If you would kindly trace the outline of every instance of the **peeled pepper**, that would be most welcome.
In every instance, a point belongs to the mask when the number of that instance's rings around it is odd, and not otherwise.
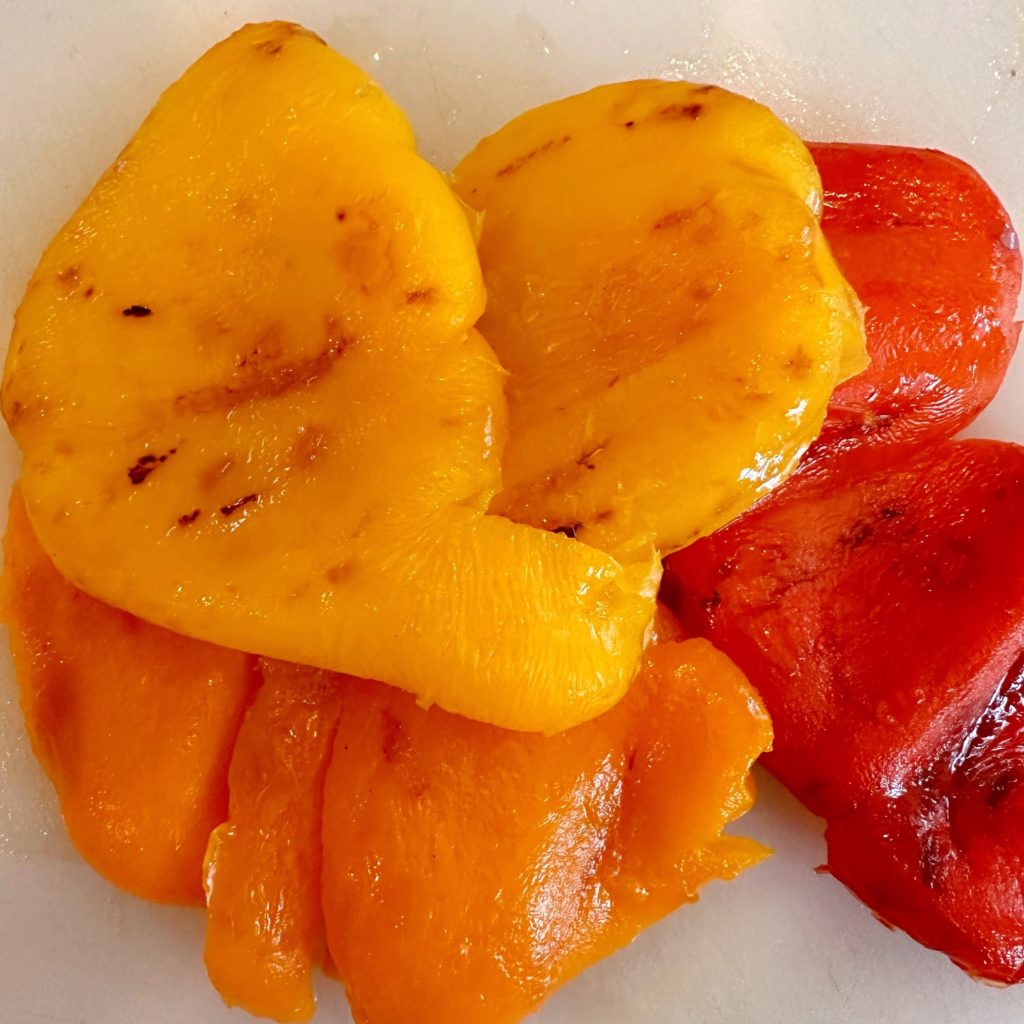
[[[567,532],[609,552],[638,552],[653,543],[664,555],[725,524],[787,476],[818,433],[834,386],[866,365],[859,303],[837,267],[820,228],[821,184],[811,156],[796,135],[763,106],[726,90],[682,82],[636,81],[604,86],[526,112],[481,142],[455,169],[455,189],[466,203],[483,214],[479,253],[489,300],[479,326],[508,370],[509,438],[503,457],[503,488],[491,508],[524,522]]]
[[[416,155],[407,121],[375,83],[307,30],[278,22],[245,27],[207,53],[166,91],[141,128],[43,255],[17,313],[3,380],[3,412],[24,455],[22,487],[32,525],[60,571],[86,593],[174,631],[245,651],[384,680],[455,712],[514,728],[553,732],[598,714],[622,696],[639,663],[661,569],[652,551],[639,552],[628,566],[591,547],[484,512],[498,488],[506,424],[502,367],[474,327],[485,302],[474,243],[464,211],[438,173]]]
[[[230,818],[211,833],[206,862],[207,923],[205,957],[209,977],[226,1002],[279,1021],[305,1021],[313,1016],[312,968],[323,953],[324,934],[321,904],[321,830],[324,783],[347,682],[326,671],[261,659],[262,686],[244,720],[230,765]]]
[[[1021,731],[1024,642],[1024,447],[993,441],[936,441],[896,461],[880,462],[879,447],[871,445],[821,461],[737,523],[672,558],[667,595],[688,626],[726,651],[754,682],[771,713],[778,737],[765,763],[812,811],[827,818],[828,867],[884,920],[947,954],[972,974],[1011,983],[1024,977],[1024,901],[1019,880],[1024,848],[1019,808],[1024,797],[1024,736]]]
[[[254,657],[183,637],[114,609],[73,588],[57,571],[33,534],[18,487],[10,500],[4,546],[3,601],[23,716],[34,752],[55,786],[68,834],[84,858],[114,884],[146,899],[176,903],[202,903],[201,869],[210,831],[224,819],[228,806],[227,767],[245,709],[259,683]]]

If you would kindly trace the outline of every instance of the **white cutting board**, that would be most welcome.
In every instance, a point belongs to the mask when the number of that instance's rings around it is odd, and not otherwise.
[[[246,21],[278,17],[304,22],[376,75],[410,114],[426,156],[448,167],[482,134],[529,106],[606,81],[645,76],[681,77],[725,84],[768,103],[807,138],[879,141],[940,147],[979,167],[1024,229],[1024,8],[1019,0],[485,0],[252,0],[0,0],[0,336],[6,336],[17,301],[42,248],[125,142],[163,88],[208,46]],[[812,870],[825,858],[820,825],[766,776],[760,802],[741,827],[776,847],[776,857],[729,885],[713,884],[696,907],[686,908],[556,995],[538,1016],[539,1024],[861,1024],[1017,1024],[1024,1019],[1024,990],[998,990],[973,983],[941,957],[884,928],[835,881]],[[115,891],[81,863],[66,840],[48,785],[26,749],[5,654],[0,656],[0,1024],[245,1024],[246,1014],[226,1010],[206,982],[201,960],[202,918],[198,912],[149,906]],[[1000,396],[972,432],[1024,441],[1024,363],[1022,358]],[[322,984],[320,1021],[348,1021],[339,985]],[[17,466],[12,444],[0,439],[0,486],[4,491]]]

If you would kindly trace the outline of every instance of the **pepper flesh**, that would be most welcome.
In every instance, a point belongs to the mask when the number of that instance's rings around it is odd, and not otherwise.
[[[504,370],[473,325],[485,304],[475,245],[464,211],[440,174],[416,154],[409,124],[371,78],[300,26],[275,22],[245,27],[210,50],[167,90],[119,157],[44,252],[19,307],[4,369],[3,412],[23,455],[22,487],[32,524],[60,571],[87,593],[156,624],[234,649],[383,680],[456,712],[513,728],[551,732],[595,716],[620,699],[637,668],[653,612],[661,564],[649,549],[625,565],[603,552],[484,512],[500,484],[500,456],[505,434]]]
[[[323,951],[323,917],[321,907],[321,828],[324,781],[346,681],[328,672],[261,659],[262,686],[243,723],[230,766],[230,814],[228,820],[212,832],[206,860],[207,931],[204,956],[210,979],[228,1004],[280,1021],[307,1021],[315,1011],[311,970]]]
[[[455,191],[483,217],[479,249],[489,302],[479,325],[508,371],[509,435],[503,458],[503,488],[491,508],[522,522],[565,531],[608,552],[634,552],[653,545],[666,554],[723,525],[788,475],[820,429],[833,388],[866,364],[860,306],[837,267],[819,227],[820,182],[810,155],[798,137],[762,105],[719,88],[682,82],[638,81],[609,85],[529,110],[481,142],[455,169]]]
[[[1024,447],[994,441],[938,442],[920,448],[908,458],[886,460],[878,447],[865,446],[819,461],[738,521],[669,560],[666,597],[689,628],[727,652],[754,682],[773,717],[777,742],[764,762],[810,809],[828,820],[829,869],[885,920],[948,955],[972,974],[1005,983],[1024,978],[1024,836],[1019,811],[1024,795],[1022,664],[1024,634]]]
[[[1018,237],[999,199],[972,166],[938,151],[873,145],[810,143],[809,148],[822,178],[824,205],[821,227],[845,276],[865,305],[865,326],[870,362],[868,369],[836,387],[824,428],[812,451],[815,456],[835,447],[859,444],[908,444],[952,435],[968,425],[997,393],[1016,347],[1021,325],[1015,319],[1021,280],[1022,256]]]
[[[210,831],[224,820],[228,805],[228,763],[243,715],[259,682],[252,657],[180,636],[102,604],[74,588],[58,573],[33,533],[17,486],[10,501],[4,545],[4,605],[24,721],[36,756],[54,784],[69,835],[82,856],[102,875],[129,892],[159,902],[202,904],[202,863]]]
[[[767,852],[753,840],[722,834],[723,826],[748,808],[753,798],[748,767],[771,740],[770,724],[753,692],[732,664],[703,640],[655,644],[625,699],[602,717],[551,738],[507,732],[431,709],[425,710],[395,689],[364,682],[346,688],[326,789],[324,820],[324,902],[330,950],[359,1024],[513,1023],[529,1013],[559,984],[631,940],[644,927],[697,896],[698,887],[713,878],[731,878]]]

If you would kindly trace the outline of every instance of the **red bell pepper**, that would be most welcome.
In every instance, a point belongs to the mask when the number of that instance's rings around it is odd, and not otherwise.
[[[863,302],[871,367],[835,391],[818,450],[846,443],[917,442],[928,438],[949,437],[966,426],[991,401],[1003,380],[1021,328],[1014,322],[1021,277],[1021,253],[1018,238],[999,199],[971,166],[937,151],[868,145],[812,144],[811,150],[822,177],[824,192],[823,229],[839,264]]]

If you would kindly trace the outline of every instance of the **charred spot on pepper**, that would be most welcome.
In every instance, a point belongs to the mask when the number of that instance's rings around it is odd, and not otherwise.
[[[636,121],[631,119],[625,122],[623,126],[627,129],[631,129],[635,127]]]
[[[705,107],[701,103],[681,104],[672,104],[660,109],[657,113],[658,117],[668,120],[680,120],[684,119],[695,120],[701,117]]]
[[[594,457],[600,454],[607,447],[607,442],[601,442],[585,450],[577,459],[577,465],[587,469],[592,470],[596,468],[593,462]]]
[[[335,217],[338,222],[341,223],[345,221],[347,217],[347,212],[343,209],[339,209],[341,210],[336,211]]]
[[[561,147],[571,141],[571,135],[565,135],[560,138],[551,139],[527,153],[516,158],[496,172],[496,177],[501,177],[514,173],[530,161],[556,147]]]
[[[92,298],[95,293],[95,289],[94,286],[90,285],[83,292],[83,298],[87,299]]]
[[[324,348],[318,355],[288,363],[277,362],[277,356],[262,352],[249,353],[238,365],[238,369],[247,371],[233,377],[230,383],[206,387],[176,396],[174,403],[177,410],[195,413],[208,413],[230,409],[255,399],[275,398],[291,391],[311,386],[328,372],[349,347],[349,341],[344,335],[330,336]]]
[[[199,516],[201,511],[198,507],[189,512],[179,516],[177,522],[180,527],[186,527],[195,521]]]
[[[859,520],[852,525],[849,531],[840,538],[840,544],[852,550],[858,548],[873,536],[875,532],[874,527],[869,523],[863,520]]]
[[[264,53],[269,56],[275,56],[279,54],[283,47],[283,40],[274,38],[261,41],[253,45],[254,49]],[[288,35],[295,34],[291,31]]]
[[[177,448],[172,448],[162,454],[145,453],[139,457],[133,465],[127,469],[127,474],[132,484],[137,485],[143,483],[154,470],[171,456],[176,454]]]
[[[259,501],[259,494],[254,492],[241,497],[226,505],[220,507],[219,511],[224,518],[229,518],[246,505]]]
[[[692,216],[693,211],[688,209],[682,209],[669,212],[655,221],[652,227],[652,231],[658,231],[677,226],[683,223]]]
[[[405,300],[407,304],[414,304],[422,302],[428,302],[434,298],[436,291],[432,286],[425,288],[415,289],[406,293]]]
[[[784,364],[784,368],[791,373],[794,377],[801,378],[807,377],[814,365],[813,361],[802,346],[797,348],[793,354],[788,358]]]
[[[121,310],[122,315],[126,317],[142,318],[152,315],[152,308],[141,304],[133,304]]]
[[[280,359],[284,345],[281,325],[277,322],[273,322],[258,333],[255,343],[243,354],[236,357],[235,366],[240,369],[254,363],[253,372],[259,372],[264,367],[275,362]],[[226,333],[223,329],[219,328],[219,333]]]
[[[347,561],[330,567],[324,571],[324,577],[331,585],[338,585],[352,576],[355,570],[355,565],[352,561]]]

